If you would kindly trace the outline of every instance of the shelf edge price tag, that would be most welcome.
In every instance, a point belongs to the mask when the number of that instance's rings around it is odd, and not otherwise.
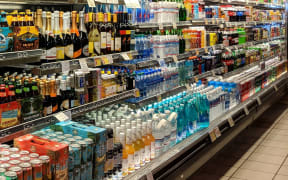
[[[218,125],[215,129],[214,127],[214,133],[217,139],[218,138],[221,136],[221,130],[220,132]]]
[[[174,62],[177,63],[178,62],[178,58],[177,55],[173,55],[172,57]]]
[[[210,131],[212,132],[209,132],[210,139],[212,143],[218,138],[216,136],[214,130]]]
[[[68,61],[62,61],[61,63],[62,73],[67,72],[71,71],[70,70],[70,62]]]
[[[88,6],[91,7],[96,7],[95,2],[94,0],[87,0]]]
[[[274,85],[275,92],[276,91],[278,91],[278,89],[277,85]]]
[[[162,100],[161,94],[156,96],[157,100],[157,102],[163,101]]]
[[[260,105],[262,104],[260,97],[258,97],[256,98],[258,105]]]
[[[101,66],[102,65],[101,60],[101,59],[102,58],[98,57],[94,59],[95,65],[96,66]]]
[[[103,66],[104,65],[110,64],[110,63],[107,56],[102,56],[101,58]]]
[[[57,120],[61,122],[66,121],[68,121],[70,119],[65,113],[61,112],[58,113],[53,116],[58,119]]]
[[[232,127],[236,124],[235,123],[232,117],[230,117],[228,118],[228,122],[230,126],[231,127]]]
[[[176,22],[174,22],[172,23],[173,29],[177,29],[177,25]]]
[[[186,82],[185,86],[187,89],[188,91],[190,89],[190,85],[187,83]]]
[[[87,62],[88,61],[84,58],[80,59],[79,60],[80,66],[83,72],[89,72]]]
[[[244,108],[244,111],[247,116],[249,113],[249,111],[246,105]]]
[[[206,47],[205,49],[204,47],[205,53],[208,53],[208,48]]]
[[[135,89],[135,93],[134,96],[136,97],[140,97],[140,93],[139,89]]]
[[[146,176],[147,180],[154,180],[154,179],[153,175],[151,171],[150,170],[147,174],[146,172]]]
[[[159,30],[163,30],[164,28],[162,23],[160,23],[159,26]]]
[[[121,57],[122,56],[124,60],[130,60],[130,58],[127,53],[121,53]]]

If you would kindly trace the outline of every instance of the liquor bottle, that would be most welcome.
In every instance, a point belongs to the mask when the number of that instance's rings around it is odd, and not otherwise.
[[[64,60],[64,42],[62,36],[62,34],[59,28],[59,11],[55,11],[54,14],[54,26],[55,32],[53,33],[55,33],[56,49],[56,60]]]
[[[84,13],[85,12],[81,11],[79,13],[80,22],[79,29],[80,37],[82,52],[81,56],[84,57],[88,57],[89,55],[88,41],[87,32],[84,22]]]
[[[119,30],[120,24],[118,20],[119,20],[119,12],[117,15],[116,13],[113,17],[114,28],[115,34],[115,53],[120,53],[121,51],[121,41],[120,28]]]
[[[104,14],[104,21],[106,28],[106,54],[111,54],[112,50],[112,31],[113,27],[111,21],[111,14],[112,13],[108,12]]]
[[[49,12],[46,12],[46,18],[47,16],[46,23],[46,43],[47,41],[46,46],[46,56],[47,62],[54,62],[56,59],[56,44],[53,32],[51,28],[51,12],[47,11]]]
[[[74,106],[76,98],[75,87],[75,78],[74,74],[71,74],[70,77],[71,78],[70,81],[70,87],[71,89],[70,96],[69,100],[70,98],[70,108],[73,108],[75,105]],[[68,76],[67,79],[69,78]]]
[[[89,28],[90,30],[88,35],[89,45],[89,55],[92,56],[96,55],[100,55],[100,35],[97,25],[98,20],[97,22],[96,19],[99,20],[96,17],[96,13],[93,13],[92,20],[92,24],[90,24],[90,28]]]
[[[62,77],[63,76],[59,76],[59,77],[55,79],[56,91],[56,97],[58,109],[57,111],[60,111],[61,109],[62,100],[60,86],[61,82],[60,84]]]
[[[63,31],[63,16],[64,12],[62,11],[60,11],[59,14],[59,27],[60,31],[62,34],[62,39],[64,37],[63,34],[64,36]]]
[[[127,39],[126,32],[126,26],[125,22],[124,13],[122,12],[123,13],[119,13],[120,21],[119,29],[121,38],[121,51],[123,52],[127,51],[126,48],[126,37]]]
[[[14,27],[18,27],[19,26],[18,17],[18,11],[16,10],[12,12],[12,21],[11,25],[14,29]]]
[[[39,48],[43,50],[42,54],[40,58],[40,62],[43,63],[47,62],[46,57],[46,44],[47,44],[45,35],[46,25],[46,11],[42,12],[42,9],[37,9],[36,14],[36,26],[38,27],[39,33]]]
[[[80,57],[80,56],[82,52],[81,46],[81,42],[79,36],[79,32],[77,26],[77,11],[72,11],[72,19],[71,36],[73,44],[73,58],[77,58]]]
[[[72,59],[73,57],[73,43],[72,38],[70,32],[70,20],[69,22],[70,16],[70,12],[65,12],[63,15],[63,30],[64,34],[63,38],[64,42],[64,49],[65,59]]]
[[[16,84],[15,93],[17,101],[20,102],[23,97],[22,87],[20,81],[17,81]]]
[[[104,55],[107,54],[106,51],[106,46],[107,34],[105,25],[104,20],[104,15],[101,11],[99,14],[98,12],[99,19],[99,23],[98,27],[99,25],[100,39],[100,55]]]
[[[28,80],[26,80],[24,81],[23,94],[24,98],[30,98],[32,96],[32,92],[30,88],[30,84],[29,84]]]
[[[69,109],[69,93],[68,95],[69,91],[67,89],[67,82],[69,81],[65,80],[61,80],[60,84],[61,98],[61,102],[60,109],[61,111]]]
[[[52,109],[52,113],[56,113],[58,110],[58,105],[57,96],[56,81],[57,80],[53,79],[50,81],[50,94]]]
[[[127,11],[125,11],[124,14],[124,19],[126,26],[126,40],[125,47],[126,51],[130,51],[131,41],[131,28],[132,30],[131,25],[129,19],[128,20],[129,15]]]

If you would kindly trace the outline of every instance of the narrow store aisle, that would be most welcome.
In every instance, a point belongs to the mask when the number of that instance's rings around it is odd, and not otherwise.
[[[188,179],[195,180],[273,180],[288,180],[288,95],[282,101],[275,104],[260,116],[254,123],[241,133],[231,142],[193,175]]]

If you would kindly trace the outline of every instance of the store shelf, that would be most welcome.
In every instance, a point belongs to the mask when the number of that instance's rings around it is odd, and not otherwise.
[[[87,4],[87,1],[85,0],[15,0],[11,1],[7,0],[0,0],[0,4],[21,4],[26,5],[24,4],[31,5],[65,5],[82,4]]]
[[[46,126],[57,122],[57,120],[54,115],[50,115],[45,117],[44,117],[33,120],[2,130],[0,130],[0,143],[2,143],[7,142],[12,140],[16,137],[38,130]],[[133,90],[130,90],[122,93],[99,100],[98,101],[89,103],[73,108],[66,111],[63,111],[63,113],[71,115],[71,117],[76,117],[81,114],[90,111],[110,104],[119,102],[128,98],[134,97],[136,89]]]
[[[263,9],[278,9],[283,10],[285,9],[285,5],[279,4],[268,3],[262,2],[251,1],[247,0],[241,1],[221,0],[204,0],[204,1],[206,5],[211,4],[229,5],[247,6],[252,6],[256,8]]]
[[[31,69],[32,73],[36,75],[45,75],[55,73],[60,73],[63,71],[62,67],[63,67],[65,63],[69,62],[68,69],[70,70],[74,70],[82,68],[80,66],[79,59],[73,59],[71,60],[67,60],[56,62],[49,63],[45,63],[39,66],[29,66],[29,69]],[[129,52],[124,52],[111,54],[107,55],[85,58],[87,62],[88,67],[95,67],[103,65],[113,64],[117,62],[122,61],[124,60],[124,56],[127,57],[132,57],[138,54],[137,51],[127,51]],[[113,63],[107,63],[103,61],[103,58],[110,59],[112,59]],[[20,69],[22,65],[18,65]]]
[[[42,50],[40,49],[36,49],[34,50],[18,51],[12,52],[8,52],[0,53],[0,66],[9,65],[17,63],[29,63],[38,62],[40,61],[40,57],[42,54]]]
[[[257,111],[258,108],[265,105],[265,102],[269,101],[269,97],[274,96],[277,94],[282,93],[286,90],[288,84],[287,73],[285,73],[278,79],[270,84],[261,91],[254,95],[244,102],[238,105],[210,123],[209,127],[198,132],[187,138],[170,149],[157,158],[153,160],[142,168],[127,176],[124,179],[130,180],[147,179],[154,176],[158,173],[159,176],[162,176],[163,174],[157,172],[163,172],[167,173],[168,171],[172,172],[176,168],[173,168],[173,162],[187,151],[193,149],[189,155],[189,156],[194,155],[199,152],[207,146],[212,143],[209,134],[218,127],[222,135],[226,132],[231,128],[236,127],[231,125],[230,126],[231,119],[236,125],[240,122],[245,120],[251,113]],[[217,139],[221,139],[221,136],[215,140],[218,141]],[[262,102],[260,104],[258,99]]]

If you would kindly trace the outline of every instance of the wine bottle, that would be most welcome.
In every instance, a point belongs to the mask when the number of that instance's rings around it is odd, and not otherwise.
[[[100,55],[105,55],[106,53],[106,43],[107,35],[106,28],[104,22],[104,15],[101,11],[101,13],[98,13],[99,19],[99,23],[100,39],[101,37],[100,43],[101,41],[100,50]]]
[[[42,63],[46,63],[47,61],[46,57],[47,55],[46,47],[47,43],[46,38],[46,11],[43,11],[42,13],[42,9],[37,9],[37,21],[36,21],[38,26],[39,32],[39,48],[42,49],[42,54],[40,58],[40,62]]]
[[[100,35],[97,25],[98,19],[96,17],[96,13],[93,13],[92,18],[92,24],[90,24],[90,31],[88,35],[89,45],[89,55],[92,56],[96,55],[100,55]]]
[[[111,45],[112,47],[112,29],[111,18],[111,14],[112,13],[108,12],[104,14],[104,20],[106,31],[106,54],[111,54],[112,49]]]
[[[47,41],[46,46],[46,56],[47,62],[52,62],[56,60],[56,44],[53,32],[51,28],[51,12],[48,11],[46,14],[47,17],[46,22],[46,43]]]
[[[71,36],[73,44],[73,58],[77,58],[80,57],[80,56],[82,52],[81,46],[81,42],[79,36],[79,32],[77,26],[77,11],[72,11],[72,19]]]
[[[72,59],[73,57],[73,45],[72,38],[70,32],[70,20],[69,22],[70,16],[70,12],[67,12],[63,14],[63,26],[64,38],[63,36],[64,44],[64,49],[65,59]]]
[[[55,32],[56,50],[56,60],[64,60],[64,42],[62,37],[62,33],[60,32],[59,25],[59,11],[55,11],[54,14],[54,18],[55,18],[54,22]]]
[[[121,51],[121,39],[120,28],[119,30],[120,26],[120,15],[119,13],[113,16],[113,20],[115,27],[114,26],[115,30],[115,53],[120,53]]]
[[[81,44],[82,52],[81,56],[84,57],[88,57],[89,55],[88,41],[87,32],[84,22],[84,13],[85,12],[81,11],[79,13],[80,22],[79,31]]]

